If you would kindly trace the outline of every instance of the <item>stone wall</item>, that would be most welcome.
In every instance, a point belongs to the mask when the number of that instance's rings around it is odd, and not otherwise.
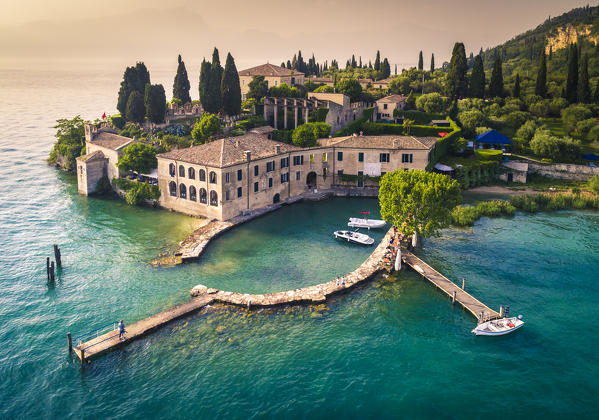
[[[573,180],[586,181],[594,175],[599,175],[599,167],[592,167],[583,165],[567,164],[556,164],[548,165],[529,163],[529,173],[536,174],[555,179],[568,179]]]

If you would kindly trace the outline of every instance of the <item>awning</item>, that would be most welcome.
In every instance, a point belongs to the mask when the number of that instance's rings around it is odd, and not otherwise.
[[[454,170],[452,167],[445,165],[441,163],[436,163],[434,166],[435,169],[446,172],[450,172]]]
[[[584,155],[583,154],[583,158],[586,160],[590,160],[599,161],[599,156],[593,153]]]

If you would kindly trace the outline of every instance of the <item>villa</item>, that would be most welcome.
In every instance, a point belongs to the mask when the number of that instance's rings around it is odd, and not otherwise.
[[[301,85],[305,83],[305,74],[296,70],[292,70],[268,63],[262,65],[243,70],[238,72],[239,76],[242,96],[242,100],[246,100],[246,95],[249,91],[249,84],[252,80],[254,76],[262,76],[264,77],[268,87],[277,86],[283,83],[290,85],[288,86]]]
[[[394,112],[397,108],[397,110],[403,110],[405,106],[407,98],[405,96],[397,94],[393,94],[382,98],[376,101],[376,119],[379,121],[384,121],[388,122],[393,121],[395,122]]]

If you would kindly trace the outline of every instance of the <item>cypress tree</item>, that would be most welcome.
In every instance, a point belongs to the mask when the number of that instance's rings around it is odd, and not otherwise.
[[[597,81],[595,90],[594,95],[593,101],[595,104],[599,104],[599,78]]]
[[[374,66],[374,70],[378,70],[377,71],[381,69],[380,52],[378,49],[377,51]]]
[[[544,99],[547,95],[547,74],[546,55],[543,50],[541,57],[536,83],[535,90],[535,95],[541,96]]]
[[[223,108],[224,114],[231,116],[240,114],[241,110],[241,93],[239,77],[233,58],[230,53],[228,53],[223,74],[221,85]]]
[[[591,103],[591,90],[588,69],[588,55],[585,54],[580,66],[580,70],[578,88],[578,101],[582,103]]]
[[[184,62],[183,62],[180,54],[178,57],[178,66],[176,75],[174,80],[173,89],[173,98],[177,98],[181,100],[184,104],[190,102],[191,102],[190,93],[190,84],[188,76]]]
[[[486,81],[482,59],[480,55],[475,57],[474,62],[473,68],[470,79],[470,83],[469,96],[475,98],[484,98]]]
[[[137,62],[135,67],[126,67],[118,94],[117,107],[122,116],[126,118],[128,101],[130,96],[133,91],[136,91],[142,95],[142,104],[143,102],[143,95],[145,91],[145,85],[150,83],[150,75],[144,63],[142,62]]]
[[[137,62],[135,68],[137,75],[137,84],[135,88],[142,96],[145,91],[145,86],[150,83],[150,75],[148,70],[143,62]]]
[[[423,70],[423,55],[422,51],[420,51],[418,61],[418,70]]]
[[[576,44],[571,44],[568,53],[568,69],[566,85],[565,90],[565,98],[571,103],[577,102],[578,78],[579,74],[578,63],[578,50]]]
[[[201,66],[200,72],[199,89],[199,96],[202,107],[206,110],[211,106],[210,102],[209,91],[208,87],[211,82],[211,64],[204,59],[203,60]]]
[[[430,71],[433,72],[434,72],[435,68],[435,61],[434,54],[433,52],[431,56],[431,60]]]
[[[127,103],[126,110],[126,120],[134,122],[141,123],[144,121],[145,111],[144,98],[142,94],[136,90],[130,93]]]
[[[147,84],[145,90],[144,98],[145,112],[145,116],[152,122],[156,124],[164,123],[166,108],[166,99],[164,87],[160,84],[155,85]]]
[[[516,74],[515,79],[515,81],[513,91],[513,97],[518,98],[519,98],[521,93],[520,80],[519,74]]]
[[[352,54],[351,62],[351,66],[352,68],[356,68],[357,67],[357,63],[355,57],[356,56]]]
[[[460,42],[456,42],[453,49],[447,79],[447,93],[451,100],[455,100],[466,96],[467,86],[467,79],[466,75],[467,69],[467,63],[464,44]]]
[[[382,77],[385,78],[389,77],[391,73],[390,65],[387,58],[385,58],[381,66]]]
[[[494,62],[491,78],[489,86],[489,97],[503,97],[504,93],[504,87],[502,71],[502,63],[501,58],[498,54]]]
[[[363,66],[361,56],[359,58],[359,67],[362,68]]]
[[[213,52],[211,68],[210,84],[208,85],[209,97],[209,103],[210,101],[209,109],[205,109],[209,112],[215,114],[221,111],[222,107],[221,81],[222,79],[223,69],[220,64],[219,55],[218,49],[215,47]]]
[[[395,64],[394,73],[396,76],[397,74],[397,64]]]

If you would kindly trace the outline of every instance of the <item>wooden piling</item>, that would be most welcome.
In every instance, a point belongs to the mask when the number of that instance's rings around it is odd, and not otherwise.
[[[54,261],[52,261],[50,267],[50,281],[54,282],[55,280],[55,265]]]
[[[454,290],[453,292],[452,299],[452,304],[455,304],[456,299],[457,291]]]
[[[47,279],[49,282],[50,278],[50,257],[47,257],[46,261],[47,271]]]
[[[79,350],[80,354],[81,363],[82,365],[85,364],[85,352],[84,354],[85,350],[83,349],[81,349]]]
[[[57,244],[54,244],[54,253],[57,267],[61,267],[61,253],[59,248]]]
[[[70,354],[72,351],[72,337],[70,332],[68,332],[67,334],[68,346],[68,350]]]
[[[499,310],[499,314],[500,318],[503,318],[504,314],[504,309],[503,305],[501,305]]]
[[[465,290],[465,278],[462,278],[462,290]]]

